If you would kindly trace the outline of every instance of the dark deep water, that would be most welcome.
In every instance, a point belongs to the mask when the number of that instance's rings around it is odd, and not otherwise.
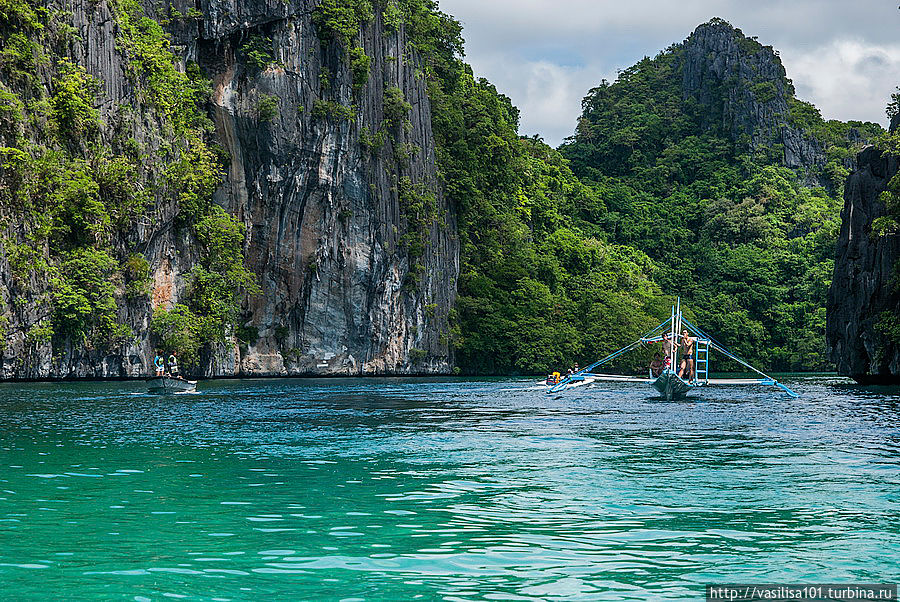
[[[705,391],[689,402],[657,402],[642,386],[606,384],[576,389],[558,398],[527,388],[531,380],[391,379],[202,381],[197,395],[148,396],[140,383],[8,384],[0,386],[0,570],[4,599],[89,598],[136,600],[386,599],[507,600],[578,599],[699,599],[707,582],[897,582],[900,574],[900,390],[858,387],[834,376],[788,380],[801,395],[798,400],[766,390]]]

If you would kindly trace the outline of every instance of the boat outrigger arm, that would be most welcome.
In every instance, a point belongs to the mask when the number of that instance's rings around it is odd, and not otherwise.
[[[603,381],[640,383],[652,385],[665,399],[682,399],[691,389],[706,386],[760,385],[776,387],[794,398],[800,396],[782,383],[739,358],[702,330],[682,316],[679,299],[668,318],[633,342],[575,373],[569,375],[547,391],[551,393],[561,392],[569,388],[590,382]],[[646,377],[595,373],[597,368],[647,344],[663,341],[666,333],[675,341],[679,341],[681,330],[686,330],[696,338],[694,349],[694,380],[688,382],[680,378],[675,370],[678,348],[673,349],[670,367],[665,367],[656,377],[651,373]],[[714,350],[759,376],[759,378],[727,378],[721,379],[709,378],[709,350]]]

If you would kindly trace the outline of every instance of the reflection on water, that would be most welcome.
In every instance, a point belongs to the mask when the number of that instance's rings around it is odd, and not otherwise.
[[[532,381],[437,379],[258,380],[200,383],[201,395],[146,396],[138,383],[2,385],[0,391],[0,572],[7,598],[41,598],[49,591],[66,592],[67,597],[259,599],[275,595],[292,599],[697,599],[707,582],[867,582],[896,580],[900,554],[900,403],[894,389],[853,387],[840,378],[793,379],[799,400],[755,389],[701,392],[694,400],[671,403],[652,400],[643,388],[613,383],[578,389],[560,397],[528,389]]]

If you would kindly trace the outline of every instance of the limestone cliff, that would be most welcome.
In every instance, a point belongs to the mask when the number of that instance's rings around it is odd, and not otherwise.
[[[209,376],[265,375],[445,373],[452,367],[447,337],[458,272],[458,250],[454,210],[441,191],[437,175],[430,106],[419,58],[409,46],[403,24],[387,27],[379,11],[362,23],[353,44],[362,47],[369,60],[364,81],[351,68],[348,45],[327,38],[312,19],[319,0],[203,0],[144,7],[146,14],[167,27],[179,71],[195,62],[212,83],[207,112],[214,125],[211,136],[226,165],[214,201],[245,225],[245,263],[256,276],[262,293],[244,297],[237,335],[228,332],[227,343],[207,348],[197,371]],[[178,194],[160,192],[168,172],[152,167],[152,158],[170,151],[169,133],[128,77],[135,57],[120,37],[121,25],[107,1],[76,0],[64,11],[52,2],[45,7],[71,38],[63,53],[101,84],[97,97],[100,140],[115,146],[118,130],[128,130],[131,144],[145,151],[146,163],[135,188],[151,191],[152,209],[120,232],[111,244],[120,259],[136,251],[149,262],[149,296],[126,294],[127,282],[115,281],[118,318],[134,335],[107,349],[80,346],[78,341],[36,335],[51,313],[51,283],[41,281],[40,274],[17,278],[9,251],[0,262],[4,315],[3,378],[91,377],[142,376],[148,372],[155,342],[149,321],[155,308],[170,308],[186,295],[187,275],[200,259],[195,239],[180,226]],[[57,89],[55,65],[38,72],[38,88]],[[0,92],[26,90],[10,76],[0,75]],[[39,138],[25,123],[5,141]],[[250,40],[272,61],[247,60]],[[26,241],[25,230],[8,226],[5,238]]]
[[[786,166],[806,172],[806,179],[810,184],[827,183],[820,173],[826,162],[826,149],[822,139],[806,129],[798,115],[804,104],[795,100],[793,86],[776,51],[770,46],[764,46],[721,19],[714,19],[697,28],[682,44],[680,58],[683,94],[685,99],[696,104],[705,127],[718,128],[730,134],[732,139],[752,150],[764,149],[778,154],[774,158]],[[849,138],[859,137],[859,131],[850,129]],[[847,162],[847,167],[852,167],[852,160]]]
[[[333,44],[324,47],[310,18],[312,1],[288,8],[279,0],[267,3],[242,2],[227,12],[216,1],[204,5],[205,19],[193,50],[199,63],[213,74],[214,119],[220,139],[232,158],[228,179],[219,193],[220,203],[247,222],[249,266],[260,277],[263,293],[247,301],[246,325],[258,330],[259,337],[233,358],[241,363],[233,368],[227,357],[211,369],[218,373],[279,374],[448,372],[447,315],[455,292],[458,256],[452,209],[441,195],[436,173],[430,107],[416,55],[408,52],[403,31],[387,32],[380,13],[364,27],[359,41],[372,62],[368,82],[356,91],[342,49]],[[411,228],[400,199],[404,178],[435,191],[440,218],[429,223],[424,255],[412,266],[402,248],[402,236]],[[235,42],[255,30],[274,42],[276,64],[256,74],[235,60]],[[361,143],[361,134],[385,129],[385,92],[398,87],[412,107],[407,124],[394,124],[383,148],[374,150]],[[278,117],[262,124],[254,110],[262,94],[278,98]],[[353,117],[317,114],[314,107],[324,101],[356,109]],[[331,78],[323,91],[322,73]],[[410,155],[397,160],[399,151]]]
[[[872,231],[873,221],[885,215],[885,207],[880,198],[888,183],[898,172],[898,157],[880,152],[873,147],[868,147],[858,155],[858,169],[849,177],[845,187],[845,198],[833,280],[829,291],[827,310],[827,337],[830,359],[835,363],[840,374],[852,377],[862,383],[900,383],[900,346],[878,326],[885,312],[897,312],[900,307],[900,291],[897,286],[897,263],[900,258],[900,234],[879,236]]]

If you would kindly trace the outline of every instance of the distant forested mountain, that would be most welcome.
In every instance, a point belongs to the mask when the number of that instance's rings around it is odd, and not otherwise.
[[[603,82],[589,93],[574,136],[560,149],[576,176],[596,193],[607,211],[594,222],[611,243],[630,246],[645,252],[657,267],[653,279],[668,295],[680,294],[712,334],[744,354],[776,370],[826,369],[824,337],[826,292],[831,279],[844,180],[855,164],[856,151],[884,131],[875,123],[824,121],[815,106],[797,99],[776,51],[717,18],[699,27],[688,39],[621,72],[615,83]]]

